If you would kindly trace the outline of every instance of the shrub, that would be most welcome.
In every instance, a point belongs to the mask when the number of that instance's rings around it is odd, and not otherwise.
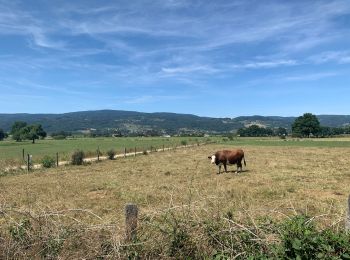
[[[83,160],[85,156],[84,152],[81,150],[77,150],[74,152],[73,153],[71,157],[71,163],[74,165],[81,165],[83,164]]]
[[[50,156],[47,155],[43,157],[41,161],[42,166],[46,168],[50,168],[54,167],[56,162],[54,158]]]
[[[107,153],[108,159],[113,160],[116,153],[114,149],[111,149],[107,151]]]
[[[318,231],[313,223],[305,216],[297,216],[283,223],[282,228],[282,244],[280,248],[280,254],[281,258],[286,259],[350,259],[350,236],[346,232],[340,231],[337,232],[330,229],[326,229],[322,231]]]
[[[186,146],[187,145],[187,141],[186,140],[182,140],[181,143],[181,145]]]

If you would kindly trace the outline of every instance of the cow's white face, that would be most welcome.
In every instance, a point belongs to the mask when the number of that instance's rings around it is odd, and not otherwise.
[[[211,163],[214,164],[216,159],[216,157],[217,156],[213,155],[211,157]]]

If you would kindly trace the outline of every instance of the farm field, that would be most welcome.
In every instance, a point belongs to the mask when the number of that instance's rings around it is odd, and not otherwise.
[[[247,165],[242,174],[227,173],[216,175],[217,167],[211,165],[207,157],[218,149],[238,147],[234,141],[223,144],[214,144],[171,151],[152,153],[148,155],[89,164],[84,166],[68,166],[56,169],[43,169],[27,174],[2,176],[0,180],[0,212],[6,213],[0,216],[0,224],[2,231],[25,216],[43,221],[53,226],[51,232],[58,234],[61,226],[74,225],[83,226],[87,230],[98,230],[101,236],[105,230],[116,246],[123,236],[124,224],[124,204],[131,202],[136,203],[140,210],[141,228],[149,228],[155,220],[164,215],[171,219],[180,216],[185,219],[220,219],[228,216],[238,223],[255,222],[262,218],[285,219],[298,214],[314,216],[319,226],[343,226],[349,193],[350,179],[349,158],[350,148],[321,146],[319,140],[313,148],[308,143],[304,146],[272,146],[256,145],[248,142],[240,147],[245,150]],[[84,240],[87,244],[94,245],[88,250],[91,255],[98,245],[93,243],[100,239],[93,236]],[[157,237],[153,238],[154,244],[144,246],[152,247],[161,246],[164,241]],[[75,253],[80,254],[88,248],[77,246]],[[235,170],[235,166],[230,166],[228,170]]]
[[[277,138],[271,138],[257,137],[253,138],[245,137],[241,138],[237,137],[230,141],[227,137],[214,136],[209,138],[205,137],[173,137],[169,138],[157,137],[109,138],[79,138],[64,140],[38,140],[33,144],[29,141],[16,142],[14,141],[4,141],[0,142],[0,161],[8,160],[18,162],[22,161],[22,152],[24,148],[25,154],[32,154],[34,162],[39,162],[44,155],[49,155],[53,156],[58,152],[61,159],[67,160],[72,152],[77,149],[81,149],[89,155],[96,156],[96,151],[98,146],[102,154],[108,150],[113,148],[118,153],[122,153],[125,148],[133,151],[136,146],[139,152],[152,146],[160,148],[164,145],[166,147],[171,147],[175,145],[180,145],[184,141],[188,144],[192,144],[198,142],[203,142],[208,140],[229,145],[244,146],[280,146],[285,147],[289,146],[296,147],[350,147],[350,138],[336,138],[288,139],[284,140]]]
[[[151,146],[160,148],[164,145],[166,147],[170,147],[174,145],[181,145],[181,141],[186,141],[187,144],[195,143],[198,141],[203,141],[208,138],[194,137],[193,138],[187,137],[173,137],[169,138],[155,137],[137,137],[133,138],[79,138],[63,140],[36,140],[35,145],[28,141],[17,142],[13,141],[4,141],[0,142],[0,161],[9,160],[7,161],[22,162],[22,152],[24,148],[25,154],[32,154],[34,162],[39,162],[42,157],[46,155],[54,156],[58,152],[61,160],[65,160],[69,159],[70,155],[74,150],[79,149],[83,150],[87,155],[96,156],[96,153],[98,146],[103,155],[108,149],[113,149],[118,153],[122,153],[125,148],[133,150],[136,146],[139,152],[146,148],[150,148]]]

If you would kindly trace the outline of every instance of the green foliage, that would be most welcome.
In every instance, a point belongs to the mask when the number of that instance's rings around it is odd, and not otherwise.
[[[258,137],[269,136],[273,136],[274,134],[273,130],[270,128],[260,127],[257,125],[252,125],[247,128],[240,128],[236,133],[242,137]]]
[[[107,153],[108,159],[113,160],[115,155],[116,155],[116,153],[114,149],[111,149],[107,151]]]
[[[294,136],[301,137],[306,137],[317,136],[319,133],[321,129],[320,127],[320,123],[316,116],[310,113],[305,113],[304,115],[297,118],[292,125],[292,133]]]
[[[61,131],[57,132],[51,133],[51,137],[56,140],[62,140],[69,136],[71,136],[71,133],[63,131]]]
[[[43,167],[47,168],[51,168],[55,166],[56,162],[55,158],[54,158],[50,156],[47,155],[45,156],[41,159],[41,163]]]
[[[74,165],[82,165],[84,161],[85,155],[83,151],[81,150],[77,150],[73,152],[71,158],[71,163]]]
[[[282,127],[278,127],[275,131],[275,135],[282,137],[284,137],[288,135],[287,129]]]
[[[3,129],[0,128],[0,141],[1,141],[8,136],[7,135],[3,130]]]
[[[187,141],[186,140],[182,140],[181,143],[182,146],[186,146],[187,145]]]
[[[43,138],[47,135],[40,124],[27,125],[27,122],[18,121],[13,124],[11,131],[12,137],[12,138],[17,141],[26,140],[30,140],[34,143],[36,139],[39,139],[39,137]]]
[[[27,125],[27,123],[22,121],[17,121],[12,125],[10,133],[12,136],[13,140],[20,141],[22,140],[21,131],[21,129],[25,128]]]
[[[350,235],[342,231],[336,232],[332,230],[328,229],[322,231],[318,231],[313,223],[309,219],[304,216],[297,216],[283,223],[281,231],[281,236],[282,242],[279,248],[279,254],[281,258],[286,259],[350,259]]]

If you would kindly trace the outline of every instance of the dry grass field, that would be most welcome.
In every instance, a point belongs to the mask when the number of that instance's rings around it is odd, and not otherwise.
[[[19,222],[21,218],[26,217],[48,221],[54,225],[79,225],[89,230],[98,229],[106,229],[116,242],[123,236],[124,224],[124,205],[129,202],[137,203],[140,210],[141,225],[167,212],[176,212],[184,217],[189,216],[196,219],[217,218],[228,216],[239,223],[244,223],[248,220],[253,223],[260,218],[284,219],[297,214],[304,214],[314,216],[320,226],[343,225],[350,185],[349,148],[301,147],[268,147],[250,146],[242,147],[245,151],[247,165],[240,174],[235,174],[236,166],[228,166],[232,172],[217,175],[218,167],[211,165],[207,157],[217,150],[234,146],[215,144],[172,151],[158,152],[147,155],[100,162],[82,166],[68,166],[56,169],[42,169],[28,174],[10,175],[0,178],[0,225],[4,232],[12,225]]]

